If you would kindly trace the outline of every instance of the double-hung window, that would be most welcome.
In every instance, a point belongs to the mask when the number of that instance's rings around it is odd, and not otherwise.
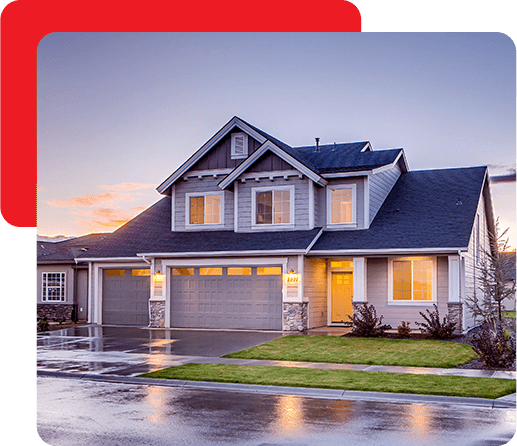
[[[327,220],[329,225],[356,225],[356,184],[351,184],[349,185],[341,185],[329,187],[327,189]]]
[[[186,194],[187,204],[187,226],[191,225],[218,225],[222,224],[223,195],[217,192],[218,193],[200,194]]]
[[[294,186],[281,186],[274,188],[254,188],[252,193],[254,209],[253,224],[257,226],[270,225],[289,225],[293,224],[293,210]]]
[[[436,259],[432,258],[420,258],[416,259],[395,259],[391,260],[391,276],[392,282],[391,286],[392,296],[392,301],[397,302],[416,302],[435,301],[436,275]]]
[[[42,272],[42,301],[47,302],[65,302],[65,288],[66,284],[65,282],[66,276],[66,272]]]

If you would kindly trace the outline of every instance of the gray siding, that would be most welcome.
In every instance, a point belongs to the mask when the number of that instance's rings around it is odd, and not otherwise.
[[[369,179],[369,193],[370,207],[369,224],[372,222],[380,208],[401,174],[400,166],[397,163],[393,168],[371,175]]]
[[[326,259],[309,258],[305,258],[304,262],[304,287],[303,294],[304,298],[308,298],[309,304],[308,310],[309,312],[309,328],[319,327],[327,325],[327,264]]]
[[[388,258],[369,258],[367,261],[367,300],[375,307],[378,316],[383,315],[383,323],[390,324],[395,330],[402,321],[408,321],[413,329],[417,329],[415,322],[423,322],[423,319],[419,313],[428,309],[433,310],[432,304],[426,305],[388,305]],[[437,257],[437,300],[440,316],[443,317],[448,313],[448,257]]]
[[[245,159],[239,159],[231,160],[231,133],[237,133],[242,131],[239,128],[234,131],[229,133],[220,141],[191,168],[190,170],[205,170],[218,169],[233,168],[240,164]],[[248,137],[248,155],[251,155],[261,144],[249,136]]]
[[[238,231],[247,232],[252,231],[252,214],[255,210],[252,209],[252,189],[258,187],[294,186],[295,190],[294,199],[294,229],[301,230],[309,229],[309,184],[311,180],[305,178],[301,179],[297,177],[290,177],[287,181],[279,178],[272,181],[268,179],[261,179],[258,183],[254,180],[248,180],[244,183],[239,181],[236,183],[238,188]],[[265,227],[264,230],[277,230],[272,224],[272,227]],[[281,228],[279,230],[286,230]]]
[[[180,178],[175,184],[174,193],[174,202],[175,210],[174,215],[176,231],[182,231],[186,230],[186,193],[220,192],[221,190],[217,184],[221,181],[221,177],[216,178],[210,177],[205,177],[201,180],[196,177],[190,177],[187,182]],[[224,190],[224,227],[218,225],[212,229],[218,229],[233,230],[234,210],[234,196],[233,192],[229,190]],[[204,225],[198,229],[211,230],[210,225]]]

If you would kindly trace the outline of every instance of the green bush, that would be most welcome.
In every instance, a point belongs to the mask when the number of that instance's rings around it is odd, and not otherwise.
[[[49,328],[49,324],[45,317],[44,319],[38,321],[37,323],[38,331],[47,331]]]

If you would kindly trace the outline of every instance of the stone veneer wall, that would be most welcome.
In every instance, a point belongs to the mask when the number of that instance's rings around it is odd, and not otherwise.
[[[156,328],[164,328],[165,324],[165,301],[150,301],[150,326]]]
[[[307,330],[308,326],[308,302],[299,303],[285,302],[283,304],[283,331],[295,331],[299,332]]]
[[[63,316],[67,320],[71,320],[77,313],[75,310],[75,304],[52,303],[37,304],[37,318],[42,320],[45,316],[50,322],[54,319],[59,321],[63,319]]]
[[[461,335],[463,330],[462,322],[463,320],[463,314],[462,303],[448,303],[448,314],[449,318],[452,322],[456,322],[456,326],[454,331],[454,335],[455,334]]]

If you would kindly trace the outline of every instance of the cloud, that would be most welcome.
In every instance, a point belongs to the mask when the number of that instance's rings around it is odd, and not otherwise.
[[[153,184],[133,183],[124,182],[116,185],[100,185],[99,188],[106,190],[121,191],[125,191],[143,189],[153,188],[157,185]]]
[[[63,207],[81,207],[100,206],[105,205],[112,202],[116,200],[133,201],[133,198],[127,196],[121,193],[112,193],[108,192],[103,194],[88,194],[77,197],[59,200],[51,200],[46,203],[52,206]]]
[[[512,169],[507,169],[509,173],[501,175],[490,176],[490,181],[492,184],[499,183],[509,183],[516,182],[516,169],[514,168],[510,168]]]
[[[118,207],[93,209],[86,211],[76,211],[74,214],[92,218],[88,219],[82,219],[76,222],[81,226],[87,227],[90,231],[96,229],[102,229],[106,230],[106,228],[116,229],[126,223],[147,207],[143,206],[137,206],[127,210]]]

